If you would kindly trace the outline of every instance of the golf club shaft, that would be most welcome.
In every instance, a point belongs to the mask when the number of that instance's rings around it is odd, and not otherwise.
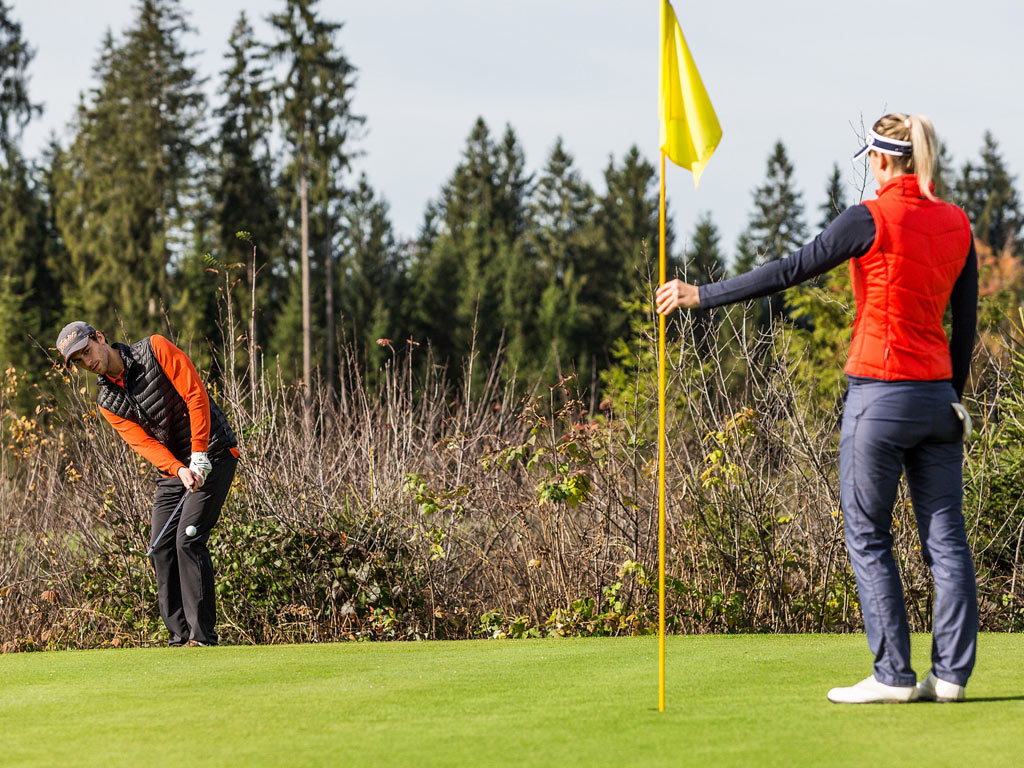
[[[192,491],[192,489],[187,489],[168,518],[164,525],[161,529],[156,538],[151,544],[150,548],[145,554],[146,558],[150,556],[161,539],[172,521],[182,507],[185,500]]]

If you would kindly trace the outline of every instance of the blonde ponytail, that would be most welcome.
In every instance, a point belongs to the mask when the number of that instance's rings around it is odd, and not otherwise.
[[[922,195],[931,200],[937,200],[932,190],[936,157],[936,142],[934,130],[930,119],[922,114],[910,116],[900,113],[895,113],[882,116],[875,124],[872,129],[881,136],[912,143],[912,155],[904,157],[894,157],[893,161],[900,170],[907,173],[914,173],[918,176],[919,186]]]
[[[911,123],[910,135],[913,149],[912,162],[913,169],[918,177],[920,190],[924,196],[931,200],[937,200],[932,190],[936,156],[936,141],[933,127],[929,118],[921,113],[908,118]]]

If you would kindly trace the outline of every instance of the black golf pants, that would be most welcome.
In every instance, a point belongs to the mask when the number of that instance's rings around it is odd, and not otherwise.
[[[203,485],[186,498],[179,514],[154,550],[152,558],[157,580],[159,609],[163,620],[169,631],[171,645],[180,645],[192,639],[210,645],[217,643],[215,601],[214,570],[207,544],[212,529],[218,520],[239,461],[226,450],[214,460],[214,466]],[[152,514],[152,537],[161,530],[186,490],[182,482],[176,477],[159,479]],[[196,535],[190,538],[185,532],[190,525],[197,529]]]

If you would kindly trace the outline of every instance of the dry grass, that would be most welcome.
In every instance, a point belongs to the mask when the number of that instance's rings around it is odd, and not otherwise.
[[[599,408],[577,396],[573,377],[527,395],[497,367],[483,373],[466,368],[457,387],[412,348],[392,357],[370,385],[351,356],[334,390],[318,386],[308,411],[297,388],[273,377],[226,376],[214,393],[238,433],[243,459],[213,547],[220,574],[219,597],[225,640],[256,643],[351,638],[444,638],[570,634],[633,634],[653,631],[657,618],[656,379],[651,365],[653,340],[641,333],[635,341],[636,367]],[[671,347],[668,390],[668,610],[672,632],[845,632],[859,627],[856,593],[842,540],[837,473],[839,398],[811,392],[789,329],[751,335],[742,316],[727,315],[709,347],[702,330],[686,319]],[[152,473],[97,419],[83,381],[62,387],[59,398],[42,398],[34,422],[17,421],[8,405],[18,393],[17,373],[9,370],[4,386],[4,456],[0,472],[0,642],[5,650],[158,643],[162,637],[149,567],[127,550],[147,543]],[[978,557],[985,628],[1020,629],[1024,623],[1021,589],[1020,480],[994,482],[994,475],[1022,465],[1013,419],[1020,419],[1023,364],[1009,335],[1001,345],[982,345],[975,378],[982,437],[971,446],[967,466],[967,522]],[[912,630],[928,628],[931,594],[907,499],[902,495],[895,514],[896,555],[905,579]]]

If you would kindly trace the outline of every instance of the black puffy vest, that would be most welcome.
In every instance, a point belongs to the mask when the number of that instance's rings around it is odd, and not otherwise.
[[[98,377],[99,393],[97,402],[99,406],[118,416],[139,424],[146,432],[164,446],[182,463],[188,466],[191,455],[191,426],[187,405],[157,362],[148,337],[130,346],[118,343],[112,345],[119,353],[124,363],[123,388],[103,376]],[[223,413],[210,398],[211,427],[207,454],[212,455],[236,445],[236,438]]]

